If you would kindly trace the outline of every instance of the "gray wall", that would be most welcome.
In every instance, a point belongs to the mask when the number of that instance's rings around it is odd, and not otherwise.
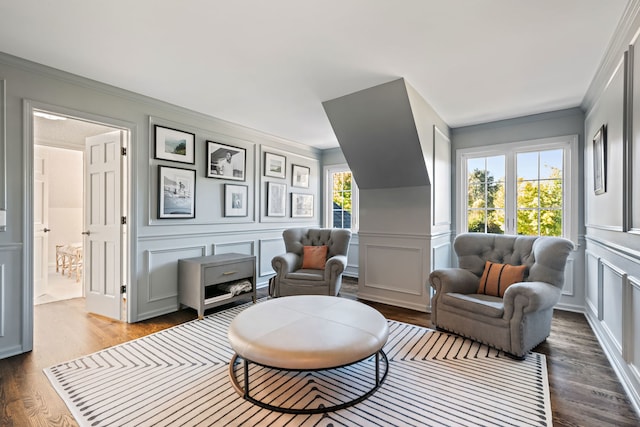
[[[7,227],[0,237],[0,358],[31,349],[32,307],[30,249],[32,232],[30,206],[31,189],[29,185],[32,172],[29,123],[25,115],[25,105],[47,109],[131,130],[131,141],[128,152],[130,167],[129,201],[131,205],[131,214],[128,220],[130,265],[128,304],[132,322],[177,310],[177,260],[181,258],[227,252],[240,252],[257,255],[258,283],[263,287],[272,273],[270,262],[272,256],[284,249],[281,237],[282,229],[293,226],[315,226],[320,224],[321,210],[320,186],[321,180],[320,152],[307,146],[284,140],[244,127],[16,58],[0,53],[0,80],[6,81],[6,169]],[[247,149],[247,168],[245,185],[249,186],[249,216],[244,218],[224,218],[222,211],[223,184],[237,182],[207,178],[205,171],[206,139]],[[157,169],[160,164],[196,169],[196,219],[157,219]],[[196,133],[196,165],[186,165],[153,159],[152,132],[155,123]],[[287,185],[287,214],[283,217],[267,217],[265,190],[270,179]],[[315,194],[314,218],[293,220],[290,215],[290,195],[292,191]],[[265,178],[262,168],[262,160],[266,151],[287,156],[286,179]],[[291,167],[293,163],[311,167],[311,185],[309,189],[291,189]]]
[[[578,135],[578,143],[580,152],[584,151],[584,114],[580,108],[569,109],[466,127],[452,129],[452,156],[454,163],[456,158],[456,150],[473,147],[481,147],[507,143],[570,135]],[[574,220],[578,222],[577,250],[570,256],[565,277],[565,285],[559,306],[566,309],[582,311],[584,303],[584,263],[584,211],[583,182],[581,179],[578,190],[578,204],[579,208]],[[583,156],[580,154],[577,174],[582,175],[584,169],[583,164]],[[458,212],[457,198],[452,199],[452,212]],[[454,182],[454,189],[458,187]]]
[[[585,120],[584,180],[586,241],[585,260],[586,270],[585,313],[636,407],[640,409],[640,188],[640,158],[638,154],[640,145],[640,60],[637,36],[640,20],[637,16],[623,22],[627,25],[624,32],[619,33],[589,91],[584,103],[586,111]],[[606,193],[594,194],[593,139],[599,128],[606,125]],[[629,62],[625,63],[625,55],[629,55]]]

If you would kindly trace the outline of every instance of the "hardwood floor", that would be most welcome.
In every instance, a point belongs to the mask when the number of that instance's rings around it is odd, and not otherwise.
[[[34,349],[31,353],[0,360],[0,426],[76,426],[76,422],[43,373],[44,368],[197,318],[195,310],[188,309],[135,324],[122,323],[84,312],[84,299],[74,299],[35,306]],[[640,421],[587,322],[582,314],[557,311],[554,315],[551,335],[547,341],[534,350],[547,356],[554,426],[639,426]],[[387,318],[426,327],[430,327],[429,314],[376,303],[367,303],[377,309]]]

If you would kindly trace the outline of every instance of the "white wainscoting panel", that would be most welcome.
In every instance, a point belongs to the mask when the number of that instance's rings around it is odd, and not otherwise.
[[[587,250],[585,251],[586,263],[586,278],[585,301],[587,305],[587,309],[591,310],[594,315],[600,320],[602,320],[601,313],[601,283],[602,285],[601,275],[600,258],[592,252]]]
[[[602,320],[603,326],[620,353],[622,353],[623,333],[623,311],[621,308],[625,306],[624,301],[624,284],[626,280],[626,273],[615,266],[605,261],[601,261],[602,267],[602,284],[603,288],[602,297]]]
[[[398,247],[368,245],[366,248],[366,279],[365,288],[374,288],[388,291],[404,293],[414,295],[422,295],[421,289],[416,289],[415,283],[420,281],[422,277],[422,261],[425,257],[423,252],[420,248]]]
[[[349,247],[347,261],[347,265],[344,274],[351,277],[359,277],[359,240],[357,235],[352,235]]]
[[[627,347],[627,359],[636,382],[640,382],[640,278],[628,276],[629,290],[629,304],[628,333],[626,339]]]
[[[360,269],[358,297],[362,299],[395,305],[422,311],[426,311],[429,301],[429,294],[425,287],[431,256],[428,246],[427,238],[400,235],[360,234]]]
[[[253,240],[249,241],[239,241],[235,242],[219,243],[213,244],[212,251],[213,254],[234,253],[238,253],[246,255],[255,255],[255,249],[254,251],[255,244]]]
[[[562,292],[562,295],[573,296],[574,294],[574,252],[572,252],[567,260],[565,268],[564,279],[564,284]]]
[[[147,302],[151,303],[169,299],[175,299],[178,295],[178,287],[177,283],[178,275],[178,260],[184,258],[189,258],[202,256],[206,256],[206,246],[199,246],[165,249],[151,250],[147,251],[146,277],[148,277]]]
[[[452,263],[451,245],[449,241],[446,243],[442,244],[432,247],[432,270],[451,267]]]
[[[284,241],[281,237],[276,238],[260,239],[259,244],[260,257],[259,258],[259,276],[263,276],[276,274],[271,265],[271,261],[274,256],[284,253],[285,249]]]
[[[5,331],[6,315],[7,311],[5,305],[5,291],[6,286],[5,275],[5,266],[3,263],[0,267],[0,337],[3,337],[5,335]]]

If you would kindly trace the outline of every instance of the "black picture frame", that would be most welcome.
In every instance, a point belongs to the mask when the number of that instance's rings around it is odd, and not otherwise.
[[[154,155],[155,159],[164,160],[189,164],[195,164],[195,134],[188,132],[159,125],[154,125]]]
[[[272,153],[268,152],[265,152],[264,161],[264,175],[269,177],[282,178],[286,178],[286,158],[285,156]]]
[[[295,164],[292,164],[292,187],[305,188],[309,188],[310,182],[310,169],[311,168]]]
[[[207,172],[206,176],[210,178],[216,178],[229,180],[246,181],[246,149],[219,143],[212,141],[207,141]]]
[[[606,126],[602,125],[595,134],[593,140],[593,166],[594,188],[594,193],[597,195],[606,193],[607,160],[607,143]]]
[[[163,219],[191,218],[195,218],[196,174],[195,170],[163,166],[161,164],[158,168],[158,218]]]
[[[229,184],[225,184],[224,189],[224,217],[244,217],[248,216],[248,185]]]

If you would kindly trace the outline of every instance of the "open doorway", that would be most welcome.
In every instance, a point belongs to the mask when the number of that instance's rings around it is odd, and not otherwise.
[[[88,201],[86,195],[87,183],[85,150],[90,139],[101,135],[117,133],[121,130],[112,127],[40,110],[33,110],[33,145],[34,173],[33,210],[34,228],[33,255],[34,305],[74,298],[84,297],[86,293],[85,266],[86,240],[86,208]]]

